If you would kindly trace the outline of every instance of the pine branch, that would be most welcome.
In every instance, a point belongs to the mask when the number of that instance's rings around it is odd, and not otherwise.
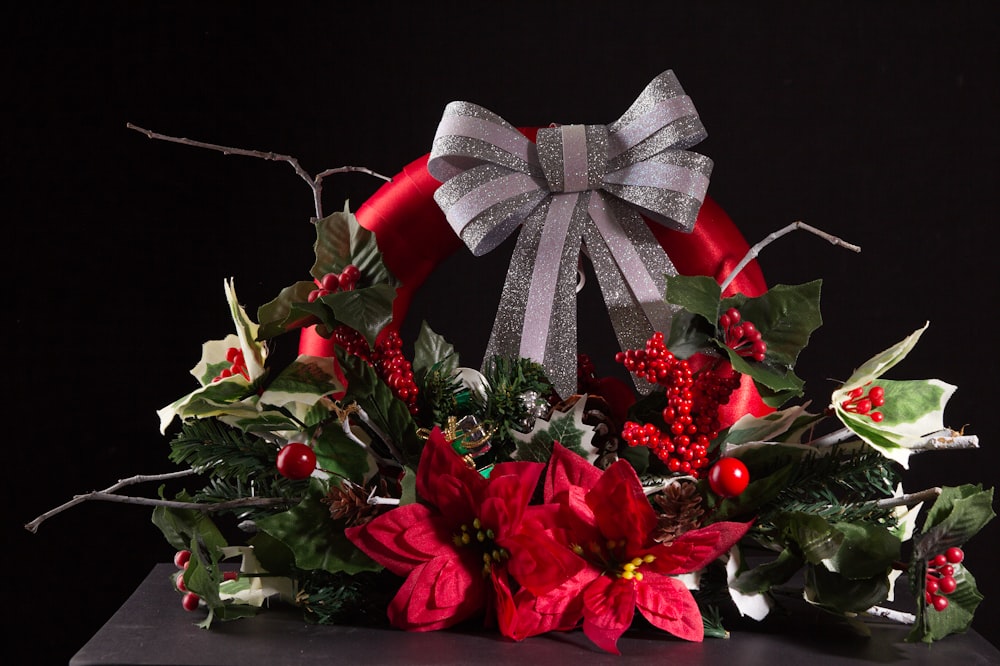
[[[313,192],[316,219],[324,218],[322,203],[322,182],[325,177],[336,174],[351,172],[361,172],[381,179],[389,183],[392,179],[364,167],[348,166],[327,169],[313,176],[303,169],[297,159],[291,156],[270,152],[251,150],[229,147],[181,137],[175,137],[161,134],[137,126],[127,122],[125,127],[144,134],[149,138],[217,151],[227,155],[236,155],[253,157],[265,160],[286,162],[294,169],[295,173],[307,183]]]
[[[186,420],[180,432],[171,443],[170,460],[175,463],[189,465],[199,473],[206,473],[214,477],[238,480],[245,483],[250,479],[274,468],[278,447],[262,438],[251,436],[214,418]]]

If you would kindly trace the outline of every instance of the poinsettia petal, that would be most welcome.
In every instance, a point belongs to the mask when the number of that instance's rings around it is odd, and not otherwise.
[[[545,481],[544,496],[546,502],[552,501],[553,497],[571,486],[580,487],[588,490],[594,486],[601,475],[601,471],[587,460],[556,442],[553,446],[553,450],[548,467]]]
[[[636,587],[635,603],[641,614],[655,626],[680,638],[691,641],[703,641],[704,625],[699,608],[690,591],[679,581],[673,578],[649,572]]]
[[[469,467],[462,458],[456,453],[439,428],[435,427],[431,432],[424,446],[417,470],[416,485],[417,496],[437,507],[446,508],[445,513],[464,521],[472,518],[472,509],[481,489],[488,483],[477,471]],[[462,516],[462,511],[470,514]]]
[[[392,509],[363,525],[346,529],[345,534],[355,545],[377,562],[398,575],[406,575],[415,567],[436,557],[445,556],[454,551],[448,523],[432,508],[419,504],[409,504]]]
[[[635,604],[635,582],[602,575],[590,583],[583,592],[584,614],[583,629],[586,636],[600,648],[615,654],[620,654],[616,641],[630,626],[634,616]]]
[[[669,545],[652,548],[649,552],[657,557],[650,565],[657,573],[672,574],[686,573],[702,569],[732,547],[738,541],[743,537],[752,525],[752,521],[746,523],[722,521],[697,529],[688,531],[675,539]]]
[[[585,566],[585,562],[564,545],[556,540],[551,531],[543,529],[531,529],[522,531],[504,542],[504,546],[512,555],[506,566],[511,574],[520,585],[538,596],[562,584]]]
[[[417,567],[411,572],[390,604],[388,610],[389,621],[396,627],[410,631],[430,631],[447,628],[467,619],[482,611],[485,605],[486,591],[480,569],[470,570],[469,563],[456,558],[439,557]]]
[[[539,635],[552,631],[568,631],[575,628],[583,617],[583,591],[587,585],[601,574],[595,568],[584,567],[577,574],[566,580],[559,586],[542,595],[535,595],[525,588],[520,589],[514,597],[517,610],[517,623],[513,637],[518,640],[531,636]]]
[[[491,474],[482,496],[478,510],[478,516],[484,525],[494,530],[499,540],[518,531],[524,511],[531,499],[544,467],[543,463],[504,463],[497,466]]]
[[[640,481],[633,467],[626,460],[618,460],[606,469],[597,483],[587,494],[586,500],[593,512],[602,533],[607,539],[626,540],[629,552],[642,548],[657,525],[657,516],[645,494]]]
[[[490,575],[490,580],[494,594],[493,602],[495,607],[497,626],[502,636],[516,640],[520,640],[519,633],[519,619],[517,609],[506,572],[501,569],[494,567]]]

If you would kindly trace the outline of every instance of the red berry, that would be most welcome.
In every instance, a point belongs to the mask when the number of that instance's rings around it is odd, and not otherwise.
[[[286,445],[278,452],[276,465],[279,473],[286,478],[293,480],[300,480],[309,477],[316,468],[316,455],[308,445],[297,442],[293,442]]]
[[[926,581],[925,586],[925,591],[929,594],[934,594],[938,592],[940,587],[940,583],[935,577],[929,576]]]
[[[175,565],[180,569],[184,569],[191,556],[191,552],[188,550],[180,550],[175,553],[174,560]]]
[[[227,581],[236,580],[239,576],[239,572],[235,571],[226,571],[223,575],[223,579]]]
[[[200,597],[192,592],[187,592],[182,598],[182,605],[185,610],[189,611],[193,611],[198,608]]]
[[[183,579],[184,577],[183,572],[179,572],[175,578],[175,585],[178,590],[182,592],[187,592],[187,589]]]
[[[328,292],[336,292],[341,286],[341,277],[335,273],[328,273],[323,276],[320,282],[322,288]]]
[[[964,558],[964,553],[962,549],[957,547],[950,547],[945,553],[946,560],[952,564],[956,564],[962,562]]]
[[[949,603],[947,598],[940,595],[938,595],[933,598],[933,605],[936,611],[944,611],[948,607]]]
[[[346,277],[352,282],[356,282],[360,278],[361,274],[360,270],[354,264],[349,264],[345,266],[342,272],[342,278]]]
[[[957,582],[955,578],[949,575],[940,578],[939,585],[940,592],[944,594],[950,594],[954,592],[957,587]]]
[[[743,462],[733,457],[722,457],[713,465],[708,474],[709,485],[714,493],[722,498],[739,496],[747,487],[750,479],[748,470]]]
[[[943,566],[947,563],[947,559],[944,554],[940,554],[932,558],[931,562],[934,567],[939,567]]]

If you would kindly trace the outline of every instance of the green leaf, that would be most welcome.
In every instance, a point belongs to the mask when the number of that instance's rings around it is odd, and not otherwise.
[[[713,340],[715,333],[715,327],[705,318],[682,309],[671,320],[669,336],[666,343],[669,350],[679,358],[687,359],[716,345]]]
[[[260,325],[258,336],[261,340],[271,339],[281,334],[317,323],[319,319],[315,314],[298,306],[307,302],[309,293],[317,288],[315,283],[311,281],[300,281],[281,290],[276,298],[260,307],[257,314]]]
[[[800,285],[776,285],[759,297],[746,299],[738,307],[744,321],[751,321],[761,333],[767,345],[767,358],[777,366],[794,367],[799,354],[807,345],[812,332],[822,325],[820,310],[821,279]],[[721,310],[735,306],[741,299],[724,299]]]
[[[805,563],[802,558],[786,548],[773,560],[750,569],[739,574],[730,586],[745,594],[763,593],[769,591],[773,586],[782,584],[788,581]]]
[[[830,571],[821,565],[806,567],[804,596],[808,602],[838,614],[862,612],[884,601],[888,596],[890,587],[887,575],[863,579],[849,579],[837,573]]]
[[[955,567],[954,577],[957,584],[955,591],[947,596],[949,602],[945,611],[938,611],[933,608],[928,608],[921,593],[916,621],[906,640],[910,642],[921,641],[931,643],[952,634],[966,632],[971,626],[977,608],[984,598],[978,588],[974,577],[965,567],[960,565]]]
[[[874,578],[887,575],[894,562],[900,559],[901,541],[883,526],[866,522],[836,522],[831,526],[843,535],[843,539],[837,552],[831,557],[825,560],[824,564],[831,570],[851,580]]]
[[[845,540],[844,534],[835,528],[824,518],[811,514],[800,512],[786,514],[784,518],[783,533],[788,540],[795,544],[808,563],[815,565],[822,564],[827,560],[835,557]]]
[[[379,429],[402,453],[408,459],[400,462],[416,464],[423,447],[423,442],[417,433],[417,426],[407,405],[396,397],[388,386],[380,380],[375,371],[365,361],[338,351],[338,358],[347,380],[348,387],[347,402],[356,401]]]
[[[719,318],[721,294],[720,286],[716,280],[707,276],[666,276],[666,300],[670,303],[677,305],[694,314],[699,315],[707,319],[713,327]]]
[[[300,403],[307,408],[311,407],[323,396],[342,391],[346,388],[337,376],[335,360],[331,357],[319,357],[307,355],[300,355],[280,372],[269,384],[260,398],[262,403],[276,407],[283,407],[291,403]]]
[[[454,372],[459,367],[459,357],[453,345],[448,342],[444,337],[434,332],[424,320],[415,344],[413,366],[414,373],[423,374],[433,370],[446,374]]]
[[[513,432],[513,436],[517,443],[516,447],[517,451],[516,459],[523,461],[540,462],[548,462],[551,457],[554,442],[558,442],[566,448],[593,462],[596,457],[593,447],[586,446],[592,440],[594,428],[583,423],[583,414],[586,404],[586,395],[574,402],[573,408],[566,412],[554,411],[548,420],[537,418],[530,433]]]
[[[332,330],[339,324],[344,324],[364,335],[370,346],[374,348],[376,335],[392,320],[392,307],[396,294],[396,288],[387,284],[378,284],[368,287],[360,288],[345,292],[336,292],[317,299],[331,308],[333,319],[324,319],[324,323]]]
[[[319,467],[327,471],[344,477],[361,486],[370,478],[377,469],[376,462],[369,453],[356,442],[350,439],[342,429],[334,427],[328,427],[318,431],[312,442],[317,458]]]
[[[169,544],[179,550],[188,549],[193,541],[203,545],[206,551],[210,553],[227,546],[227,542],[220,531],[206,512],[190,509],[179,509],[159,506],[154,509],[152,516],[152,521],[161,531]],[[176,496],[177,501],[191,501],[190,495],[183,492]]]
[[[311,478],[307,495],[300,504],[287,511],[258,519],[256,524],[258,528],[286,545],[294,555],[296,566],[306,570],[320,569],[332,573],[343,572],[352,574],[364,571],[376,571],[382,569],[348,540],[343,531],[334,525],[329,513],[329,506],[322,501],[327,491],[327,485],[319,479]]]
[[[317,240],[314,245],[316,259],[310,273],[317,281],[330,272],[340,273],[347,265],[352,264],[358,268],[361,274],[361,286],[383,283],[392,286],[399,284],[383,263],[375,235],[370,231],[361,226],[346,204],[344,210],[316,221]]]
[[[925,560],[953,546],[960,546],[967,542],[992,520],[996,515],[992,507],[994,489],[983,490],[981,485],[966,484],[958,487],[944,487],[941,494],[928,511],[920,535],[914,539],[914,559]]]

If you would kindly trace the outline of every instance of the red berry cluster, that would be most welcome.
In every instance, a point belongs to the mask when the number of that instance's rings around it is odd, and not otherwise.
[[[764,360],[767,350],[767,345],[762,339],[761,333],[751,321],[742,321],[741,313],[735,308],[730,308],[719,318],[719,325],[722,330],[725,345],[733,350],[742,357],[749,357],[756,361],[760,362]]]
[[[864,387],[858,387],[852,390],[848,394],[848,399],[841,403],[841,408],[848,412],[862,415],[866,415],[875,422],[881,422],[885,416],[880,412],[872,411],[873,408],[880,407],[885,404],[885,394],[884,389],[880,386],[873,386],[865,396]]]
[[[928,560],[928,566],[925,583],[925,600],[928,607],[932,607],[938,611],[943,611],[948,607],[949,601],[946,595],[953,593],[957,587],[957,582],[954,576],[956,565],[963,561],[964,553],[960,547],[950,547],[944,554],[939,554]]]
[[[415,383],[411,365],[402,352],[402,338],[395,329],[383,329],[376,339],[375,349],[373,353],[365,337],[357,331],[345,325],[341,325],[334,329],[332,337],[335,344],[342,347],[350,354],[358,357],[370,364],[398,398],[405,402],[412,413],[417,413],[417,404],[418,388]]]
[[[214,377],[212,381],[216,382],[221,380],[238,374],[242,375],[249,381],[250,378],[242,349],[235,347],[230,347],[227,351],[226,360],[232,365],[222,370],[218,376]]]
[[[360,270],[352,264],[348,264],[340,274],[331,272],[323,276],[320,280],[316,280],[317,288],[311,291],[307,298],[310,303],[321,297],[339,291],[350,291],[354,290],[360,277]]]
[[[179,592],[184,593],[182,597],[182,607],[188,611],[193,611],[198,608],[200,597],[186,588],[184,581],[184,573],[188,567],[191,555],[190,550],[178,550],[174,557],[174,563],[180,571],[177,574],[175,578],[175,584]]]
[[[676,358],[665,346],[663,333],[657,332],[646,342],[645,349],[619,352],[615,359],[636,376],[665,387],[667,404],[662,411],[664,430],[652,423],[642,424],[630,421],[625,423],[621,436],[630,446],[647,446],[665,463],[670,471],[690,474],[697,479],[709,463],[707,452],[711,440],[718,436],[720,425],[718,418],[719,407],[727,402],[732,392],[740,385],[739,373],[724,373],[709,367],[693,373],[688,361]]]
[[[188,590],[184,582],[184,573],[187,569],[190,561],[191,553],[189,550],[180,550],[175,553],[174,562],[177,567],[180,571],[176,575],[174,581],[178,591],[184,593],[182,597],[182,607],[188,611],[193,611],[198,608],[201,598],[195,593]],[[223,574],[224,580],[236,580],[239,576],[237,571],[228,571]]]
[[[411,364],[402,353],[402,338],[396,330],[390,329],[384,329],[376,339],[376,348],[371,360],[373,366],[385,382],[399,399],[406,403],[412,413],[417,413],[417,404],[418,388],[415,383]]]

